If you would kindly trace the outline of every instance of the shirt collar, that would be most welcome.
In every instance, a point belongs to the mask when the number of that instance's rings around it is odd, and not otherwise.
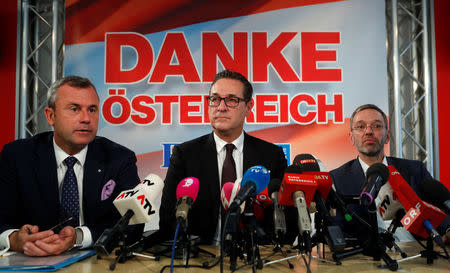
[[[231,143],[233,143],[238,151],[241,153],[243,152],[244,138],[244,132],[242,131],[241,135]],[[215,142],[216,144],[216,149],[218,153],[224,149],[225,145],[228,144],[227,142],[223,140],[214,133],[213,132]]]
[[[69,155],[58,146],[53,137],[53,144],[54,148],[57,167],[60,167],[63,162]],[[80,152],[74,155],[71,156],[73,156],[77,159],[81,166],[85,166],[84,165],[86,158],[88,147],[88,145],[86,145]]]
[[[367,171],[370,166],[363,161],[359,156],[358,159],[365,175]],[[388,165],[387,160],[385,155],[382,162],[382,163],[387,166]]]

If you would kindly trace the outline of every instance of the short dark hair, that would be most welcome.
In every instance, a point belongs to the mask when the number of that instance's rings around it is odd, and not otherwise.
[[[247,78],[240,73],[238,72],[226,69],[216,74],[214,79],[212,83],[211,82],[210,91],[211,91],[212,86],[219,80],[225,78],[230,79],[234,79],[240,81],[243,85],[244,86],[243,95],[246,103],[252,99],[253,89],[251,84],[247,79]]]
[[[378,111],[382,116],[385,124],[385,128],[388,129],[388,123],[386,114],[377,106],[373,104],[364,104],[355,109],[351,116],[350,123],[350,129],[352,129],[353,119],[356,114],[364,110],[370,109]]]
[[[96,93],[98,98],[98,94],[96,89],[92,82],[89,79],[78,76],[76,76],[70,75],[72,76],[67,76],[57,80],[51,85],[48,91],[49,96],[47,102],[47,106],[53,109],[55,109],[55,104],[57,96],[57,92],[60,87],[66,84],[67,84],[72,87],[81,88],[87,88],[92,87]]]

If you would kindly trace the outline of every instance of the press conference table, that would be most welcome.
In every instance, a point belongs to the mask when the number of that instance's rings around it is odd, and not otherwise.
[[[158,273],[164,265],[170,265],[170,259],[165,257],[161,257],[160,261],[156,261],[140,257],[135,257],[123,263],[118,263],[115,270],[110,272],[109,267],[114,258],[114,254],[99,260],[95,255],[57,271],[61,272],[86,273],[109,272],[128,273],[151,272]],[[335,261],[331,261],[331,255],[327,251],[326,255],[328,261],[323,261],[316,258],[312,259],[310,267],[312,272],[344,272],[348,273],[363,272],[393,272],[388,269],[379,267],[379,265],[384,265],[384,261],[375,261],[370,257],[359,254],[343,259],[341,265],[336,265]],[[418,257],[413,259],[406,260],[399,262],[399,268],[396,272],[412,272],[416,273],[425,272],[430,273],[439,272],[450,273],[450,263],[441,258],[434,260],[433,264],[427,264],[425,258]],[[290,272],[306,272],[306,268],[301,257],[297,257],[290,260],[295,269],[290,269],[286,261],[265,265],[260,271],[258,268],[257,272],[277,273]],[[401,248],[411,257],[417,254],[422,249],[416,242],[400,243]],[[220,272],[219,264],[211,269],[204,269],[196,267],[192,268],[174,268],[174,272]],[[189,264],[200,264],[212,258],[200,253],[200,257],[189,259]],[[273,252],[271,246],[267,247],[261,246],[261,257],[264,258]],[[224,259],[224,272],[230,272],[229,265],[229,256]],[[400,254],[388,251],[389,256],[394,259],[401,259]],[[235,272],[252,272],[251,266],[246,266]],[[205,249],[217,254],[220,253],[218,249],[207,245]],[[269,260],[274,260],[282,258],[281,254],[277,254],[269,258]],[[175,264],[182,264],[182,260],[175,260]],[[313,256],[318,256],[315,248],[313,252]],[[238,261],[238,266],[243,265],[242,261]],[[164,272],[169,273],[170,269],[166,268]],[[289,257],[296,253],[290,253]]]

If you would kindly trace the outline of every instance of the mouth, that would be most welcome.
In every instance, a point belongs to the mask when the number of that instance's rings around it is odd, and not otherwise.
[[[76,129],[75,131],[76,133],[87,134],[92,132],[92,130],[90,129]]]
[[[376,144],[377,142],[377,140],[372,138],[368,139],[366,139],[362,142],[365,144]]]

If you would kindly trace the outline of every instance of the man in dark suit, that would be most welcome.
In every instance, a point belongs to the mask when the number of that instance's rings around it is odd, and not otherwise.
[[[226,182],[233,182],[241,177],[248,168],[257,165],[262,165],[269,170],[271,178],[281,178],[287,163],[282,149],[275,145],[249,135],[243,131],[244,120],[250,113],[253,105],[251,100],[252,94],[252,86],[244,76],[236,72],[226,70],[217,74],[211,86],[208,99],[209,107],[208,113],[213,132],[193,140],[188,141],[174,147],[165,181],[160,210],[160,234],[164,233],[164,238],[172,238],[176,221],[175,217],[176,197],[176,187],[183,178],[192,176],[198,178],[200,183],[198,196],[189,213],[188,222],[188,230],[190,234],[199,235],[203,242],[210,243],[220,235],[219,225],[221,204],[220,197],[221,185]],[[228,164],[227,151],[227,146],[231,146],[231,153],[235,171],[235,176],[227,177],[223,166]],[[267,215],[265,223],[271,221],[271,215]]]
[[[362,190],[366,177],[366,172],[369,167],[376,163],[381,163],[394,166],[417,194],[421,196],[419,185],[424,179],[432,177],[424,165],[421,161],[403,159],[392,157],[386,157],[384,151],[384,145],[389,142],[390,135],[387,118],[383,111],[376,106],[371,104],[359,106],[353,113],[350,120],[350,136],[352,141],[358,152],[358,158],[351,160],[340,167],[330,172],[334,184],[336,188],[336,192],[342,196],[353,197],[358,197]],[[372,233],[368,232],[368,227],[360,223],[355,219],[350,222],[345,221],[342,212],[338,211],[336,219],[338,223],[348,235],[359,238],[363,241],[367,240]],[[358,204],[348,201],[347,208],[360,216],[369,223],[376,225],[376,215]],[[442,234],[446,233],[446,222],[440,227]]]
[[[50,125],[54,127],[54,132],[46,132],[27,139],[15,141],[4,146],[0,156],[0,191],[4,194],[0,201],[0,243],[4,248],[25,253],[31,256],[41,256],[56,255],[75,246],[85,248],[93,245],[105,228],[112,227],[121,216],[111,203],[120,191],[132,188],[139,183],[135,154],[130,150],[105,138],[96,136],[98,125],[99,98],[93,84],[87,79],[75,76],[70,76],[55,82],[51,87],[45,115]],[[72,217],[72,221],[63,225],[60,231],[50,229],[68,217]]]

